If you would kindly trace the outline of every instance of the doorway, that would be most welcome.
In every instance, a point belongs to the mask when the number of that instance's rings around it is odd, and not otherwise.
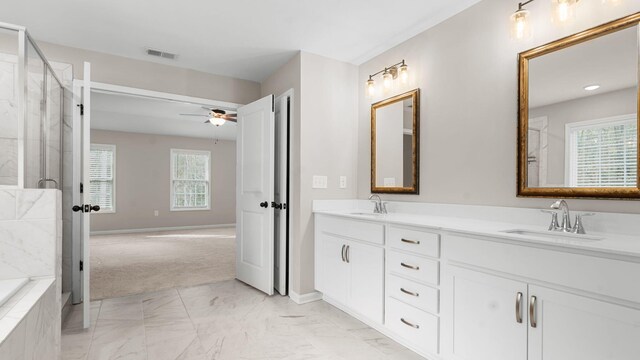
[[[237,277],[233,255],[236,251],[234,219],[225,218],[231,207],[235,213],[236,160],[233,143],[225,150],[225,142],[235,143],[235,125],[232,121],[214,127],[206,115],[214,108],[233,113],[240,105],[90,82],[90,92],[82,91],[87,87],[80,81],[75,85],[76,94],[85,93],[75,101],[81,109],[74,124],[76,148],[84,147],[87,158],[76,159],[76,163],[86,163],[87,173],[83,193],[75,194],[74,203],[89,203],[91,220],[84,214],[81,221],[77,221],[77,239],[74,243],[76,259],[85,263],[74,277],[74,293],[83,295],[77,304],[84,298],[99,299],[214,282]],[[278,195],[273,202],[288,207],[288,134],[292,97],[291,92],[281,95],[271,109],[278,112],[279,145],[278,150],[278,183],[283,185],[275,191]],[[274,285],[279,293],[286,295],[288,287],[288,215],[282,211],[272,238],[275,247],[273,277],[278,279]],[[200,146],[182,143],[165,144],[170,137],[193,138]],[[89,223],[84,247],[81,223]],[[192,184],[194,180],[203,180],[196,174],[206,174],[209,182]],[[77,170],[74,179],[81,183],[83,171]],[[174,177],[180,171],[191,175],[187,178]],[[203,163],[209,164],[209,169],[192,166]],[[224,160],[228,164],[220,168],[215,162]],[[83,139],[90,139],[88,146],[82,146]],[[226,211],[216,207],[221,204],[226,205]],[[208,222],[198,221],[194,218],[207,218]],[[82,127],[86,123],[90,124],[88,131]],[[100,211],[91,210],[96,205],[100,206]],[[152,160],[160,155],[163,160]],[[179,207],[197,207],[183,210]]]

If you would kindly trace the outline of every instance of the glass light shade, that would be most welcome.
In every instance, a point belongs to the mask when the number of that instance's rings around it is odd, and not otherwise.
[[[375,83],[373,79],[369,79],[366,83],[366,92],[369,97],[373,97],[375,94]]]
[[[552,0],[554,8],[554,21],[560,23],[565,23],[574,18],[575,12],[575,7],[578,1],[579,0]]]
[[[209,120],[212,125],[219,126],[223,125],[223,124],[227,121],[221,118],[211,117]]]
[[[530,37],[531,35],[530,27],[529,22],[529,11],[524,9],[519,9],[511,16],[512,28],[511,35],[514,40],[522,40]]]
[[[393,84],[393,76],[390,72],[386,71],[383,74],[383,85],[386,90],[391,89],[391,88]]]
[[[403,84],[407,84],[409,78],[408,67],[407,65],[404,65],[400,66],[398,71],[399,77],[401,81]]]

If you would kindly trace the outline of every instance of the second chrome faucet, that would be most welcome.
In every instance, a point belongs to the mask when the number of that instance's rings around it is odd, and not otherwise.
[[[551,205],[551,209],[556,210],[562,210],[562,219],[560,223],[558,220],[558,215],[556,211],[548,210],[542,210],[543,212],[552,213],[552,219],[549,228],[550,231],[560,231],[579,234],[586,234],[582,221],[582,217],[595,215],[595,213],[585,213],[576,215],[574,225],[571,224],[571,220],[569,206],[565,200],[558,200]]]

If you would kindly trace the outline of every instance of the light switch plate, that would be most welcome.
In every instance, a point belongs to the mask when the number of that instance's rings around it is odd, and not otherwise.
[[[339,187],[342,189],[346,189],[347,187],[347,177],[345,176],[340,176],[339,181]]]
[[[313,178],[312,188],[319,189],[326,189],[328,183],[327,176],[324,176],[314,175]]]

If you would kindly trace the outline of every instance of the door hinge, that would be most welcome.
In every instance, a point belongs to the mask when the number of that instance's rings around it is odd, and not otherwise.
[[[79,270],[82,271],[84,270],[84,266],[83,261],[80,261],[79,264]]]
[[[83,193],[84,189],[84,186],[82,182],[80,184],[80,193]]]
[[[85,105],[81,104],[76,105],[80,108],[80,115],[83,116],[84,114],[84,106]]]

